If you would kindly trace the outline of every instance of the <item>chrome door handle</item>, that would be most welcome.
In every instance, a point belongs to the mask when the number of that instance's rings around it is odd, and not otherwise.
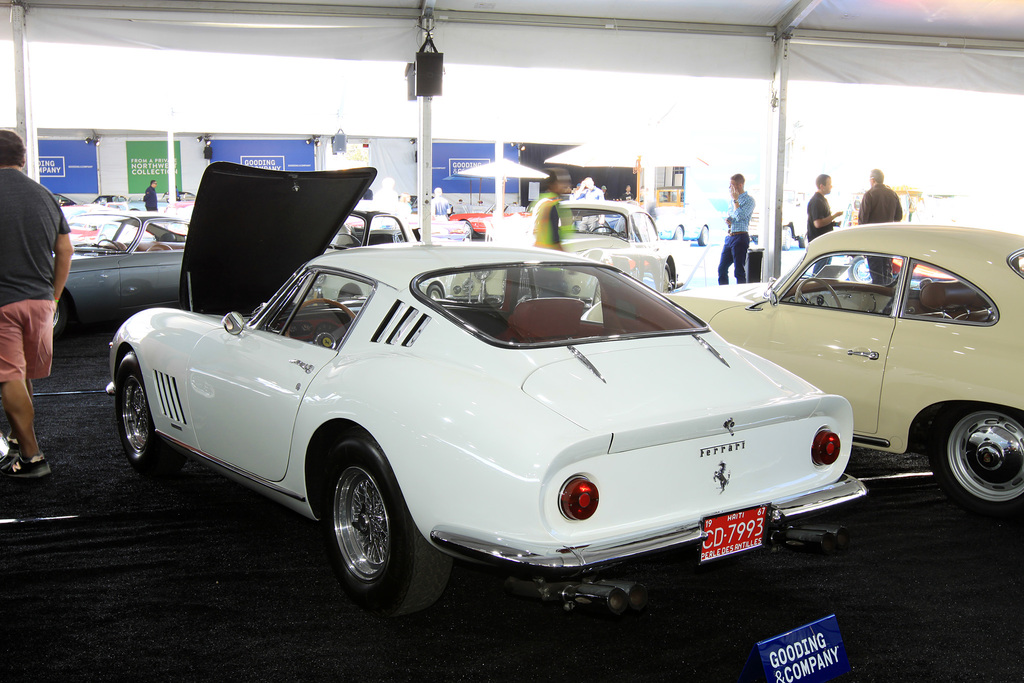
[[[876,351],[868,351],[852,350],[852,349],[847,352],[849,356],[861,356],[865,357],[870,360],[879,360],[880,354]]]

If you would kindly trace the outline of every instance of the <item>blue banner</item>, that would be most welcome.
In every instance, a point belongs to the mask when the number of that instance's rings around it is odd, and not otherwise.
[[[491,143],[434,143],[432,149],[432,188],[441,187],[445,193],[460,193],[469,194],[474,193],[493,194],[495,183],[493,178],[462,177],[457,175],[460,171],[494,161],[495,144]],[[505,144],[504,149],[504,157],[515,162],[519,161],[518,149],[515,145]],[[518,179],[509,178],[506,183],[505,192],[519,192]]]
[[[98,194],[98,178],[97,151],[95,145],[79,140],[39,140],[38,145],[40,183],[52,192],[63,194]]]
[[[253,167],[275,170],[302,171],[315,171],[315,145],[302,140],[218,140],[211,140],[212,156],[210,161],[226,161]]]
[[[851,670],[836,618],[834,614],[791,631],[760,642],[753,648],[739,679],[739,683],[764,679],[770,683],[823,683]]]

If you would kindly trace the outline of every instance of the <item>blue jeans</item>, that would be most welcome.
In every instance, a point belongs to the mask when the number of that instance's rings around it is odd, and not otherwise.
[[[730,265],[734,265],[734,270],[737,283],[742,284],[747,282],[745,267],[750,238],[748,232],[738,232],[728,235],[723,246],[718,272],[719,285],[729,285],[728,272]]]

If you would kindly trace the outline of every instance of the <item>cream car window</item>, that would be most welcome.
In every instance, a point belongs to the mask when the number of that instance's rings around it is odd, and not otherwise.
[[[901,317],[905,318],[968,324],[990,325],[998,321],[998,312],[993,301],[978,288],[952,273],[923,262],[912,261],[910,276],[906,282]]]
[[[781,297],[783,303],[805,306],[811,306],[880,315],[891,315],[902,258],[890,255],[858,253],[830,254],[815,261],[806,268]]]
[[[633,216],[636,226],[637,235],[636,240],[642,243],[653,243],[656,239],[657,232],[650,217],[645,214],[638,213]]]
[[[1013,271],[1019,276],[1024,277],[1024,252],[1019,252],[1014,254],[1008,259],[1008,263]]]
[[[573,231],[581,233],[605,234],[618,236],[623,239],[627,239],[627,230],[625,217],[621,214],[591,209],[581,209],[575,208],[573,212]]]

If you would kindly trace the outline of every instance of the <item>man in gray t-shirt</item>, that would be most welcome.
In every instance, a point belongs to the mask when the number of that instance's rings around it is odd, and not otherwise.
[[[25,144],[15,132],[0,129],[0,400],[12,430],[9,449],[0,462],[0,475],[19,478],[34,478],[49,475],[50,468],[38,445],[35,432],[32,380],[49,376],[52,357],[52,324],[55,308],[68,277],[73,249],[69,238],[70,229],[52,194],[23,173],[27,158]]]

